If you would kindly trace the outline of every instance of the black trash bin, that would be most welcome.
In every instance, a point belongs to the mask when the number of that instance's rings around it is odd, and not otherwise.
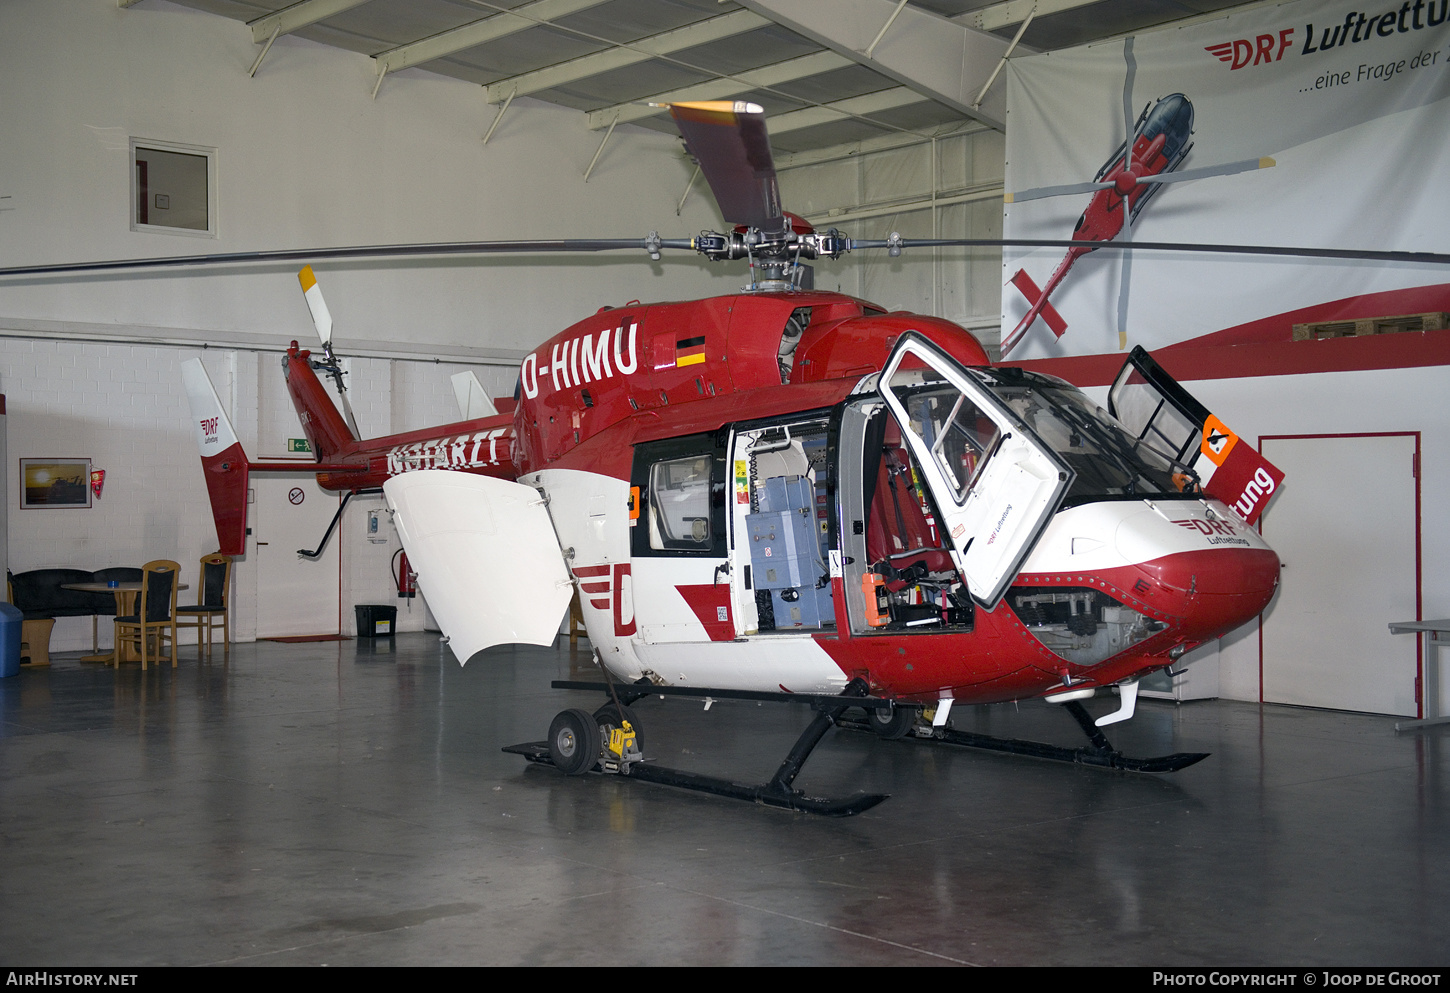
[[[396,606],[388,605],[355,605],[357,636],[363,638],[392,637],[395,633],[397,610]]]

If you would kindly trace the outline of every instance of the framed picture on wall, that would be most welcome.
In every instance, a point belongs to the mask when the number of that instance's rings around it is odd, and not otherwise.
[[[93,505],[90,484],[91,459],[21,458],[20,463],[21,485],[21,509],[89,508]]]

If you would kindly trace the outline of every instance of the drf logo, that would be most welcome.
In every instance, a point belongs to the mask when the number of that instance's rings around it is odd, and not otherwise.
[[[1262,34],[1251,40],[1242,39],[1206,46],[1205,50],[1223,62],[1230,64],[1230,69],[1235,70],[1251,65],[1279,61],[1292,43],[1294,28],[1279,30],[1277,38],[1272,34]]]
[[[1228,522],[1220,520],[1209,521],[1193,518],[1173,521],[1181,527],[1198,532],[1206,536],[1221,535],[1232,537],[1236,535],[1236,531]]]
[[[637,629],[634,614],[631,563],[619,563],[612,566],[608,564],[574,567],[573,572],[579,582],[581,594],[593,608],[611,612],[615,637],[628,637],[634,635]]]
[[[214,417],[200,419],[199,424],[204,436],[207,441],[212,441],[216,440],[219,424],[220,417]]]

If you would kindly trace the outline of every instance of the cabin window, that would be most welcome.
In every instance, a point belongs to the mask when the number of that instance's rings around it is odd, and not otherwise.
[[[673,549],[696,550],[708,547],[710,540],[710,488],[711,460],[708,454],[655,463],[650,470],[650,546],[658,550]]]
[[[640,490],[640,513],[632,531],[632,554],[636,556],[691,554],[710,555],[722,545],[724,532],[724,454],[713,435],[706,434],[636,445],[631,483]]]

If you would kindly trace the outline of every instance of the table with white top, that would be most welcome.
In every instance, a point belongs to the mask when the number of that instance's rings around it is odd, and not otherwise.
[[[1443,716],[1439,714],[1440,696],[1440,685],[1439,649],[1450,643],[1450,619],[1436,619],[1432,620],[1391,622],[1388,629],[1392,635],[1418,633],[1422,640],[1421,665],[1421,694],[1423,719],[1397,722],[1395,726],[1397,731],[1450,723],[1450,715]]]

